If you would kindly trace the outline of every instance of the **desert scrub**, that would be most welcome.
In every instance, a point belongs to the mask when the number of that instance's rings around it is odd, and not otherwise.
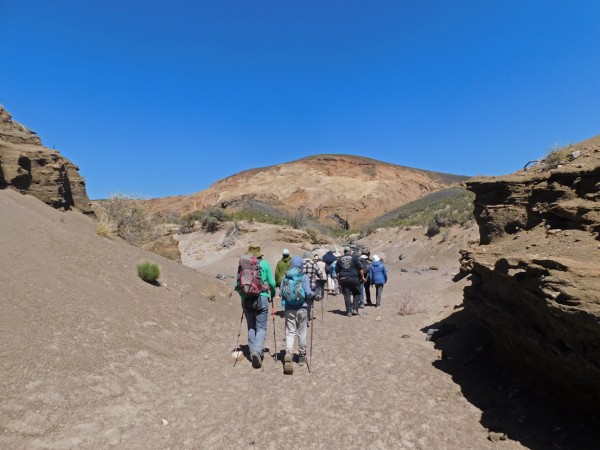
[[[197,211],[193,211],[182,218],[180,222],[181,224],[179,231],[180,234],[190,233],[194,231],[194,225],[196,222],[200,222],[202,229],[207,232],[212,233],[216,232],[220,227],[221,224],[229,219],[228,215],[223,208],[212,207]]]
[[[572,144],[566,146],[562,146],[555,145],[546,151],[546,155],[542,162],[544,170],[549,170],[553,169],[557,167],[562,163],[567,161],[572,150]]]
[[[96,234],[103,237],[108,237],[112,236],[113,232],[113,230],[110,224],[111,223],[109,223],[102,220],[97,224],[96,229]]]
[[[142,199],[121,194],[114,194],[109,199],[95,203],[95,212],[98,218],[99,223],[104,223],[118,236],[133,245],[139,246],[144,243],[157,238],[159,234],[156,224],[150,217],[147,205]]]
[[[156,283],[156,282],[160,275],[160,268],[158,264],[148,261],[140,263],[136,266],[138,275],[141,279],[149,283]]]

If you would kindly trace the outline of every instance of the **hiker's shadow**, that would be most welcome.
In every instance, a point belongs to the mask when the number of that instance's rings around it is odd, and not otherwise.
[[[461,309],[443,320],[425,327],[420,331],[430,335],[436,349],[440,350],[439,359],[432,362],[433,366],[451,375],[454,382],[460,386],[463,395],[468,401],[482,411],[481,424],[490,431],[489,440],[507,438],[518,441],[528,448],[539,450],[551,448],[572,449],[597,448],[598,431],[600,424],[599,418],[584,414],[576,406],[563,403],[552,396],[552,389],[532,377],[530,373],[508,362],[494,346],[493,337],[471,313]],[[430,329],[438,329],[434,334]]]
[[[338,309],[332,309],[334,310],[329,310],[328,313],[330,313],[338,315],[347,316],[347,311]]]

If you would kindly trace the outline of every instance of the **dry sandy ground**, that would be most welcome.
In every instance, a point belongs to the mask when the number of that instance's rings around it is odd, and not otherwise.
[[[550,414],[551,408],[534,397],[515,395],[515,385],[507,378],[499,385],[499,374],[480,362],[486,356],[486,342],[461,314],[461,291],[466,281],[452,283],[451,274],[457,271],[458,249],[476,236],[475,229],[454,229],[429,241],[419,229],[380,232],[363,239],[373,251],[385,256],[390,276],[381,309],[364,308],[361,317],[349,318],[341,314],[343,299],[331,296],[316,308],[310,372],[296,365],[293,376],[283,376],[282,363],[266,356],[262,369],[254,370],[246,359],[233,366],[231,353],[235,346],[241,313],[238,298],[230,295],[237,259],[251,240],[263,245],[267,259],[274,266],[284,245],[298,254],[304,245],[276,241],[277,233],[269,227],[254,225],[254,231],[241,234],[233,248],[218,250],[219,235],[194,233],[181,241],[183,260],[197,271],[130,246],[117,239],[97,236],[93,221],[78,214],[55,211],[35,199],[10,191],[0,191],[0,402],[0,448],[14,449],[125,448],[129,449],[262,448],[475,449],[552,448],[585,448],[594,433]],[[153,259],[162,265],[161,286],[146,285],[135,273],[136,262]],[[454,319],[459,331],[433,343],[425,340],[427,327]],[[266,344],[271,354],[283,347],[283,319],[276,317],[274,329],[270,318]],[[420,313],[398,315],[407,300]],[[504,434],[506,439],[496,442],[489,440]],[[513,395],[507,404],[500,399]]]

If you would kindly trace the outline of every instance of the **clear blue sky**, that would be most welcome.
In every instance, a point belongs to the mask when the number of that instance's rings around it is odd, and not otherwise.
[[[0,102],[22,123],[38,133],[46,146],[55,148],[79,165],[91,198],[104,198],[115,192],[152,197],[192,193],[241,170],[286,162],[316,153],[350,153],[417,168],[467,175],[500,175],[519,169],[529,160],[543,156],[549,147],[581,141],[600,133],[600,2],[596,0],[379,0],[176,0],[166,1],[0,0]]]

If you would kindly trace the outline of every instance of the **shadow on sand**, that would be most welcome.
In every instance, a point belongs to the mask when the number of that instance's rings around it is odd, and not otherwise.
[[[491,335],[471,313],[461,309],[445,319],[422,329],[425,334],[430,329],[440,330],[433,337],[435,348],[441,351],[440,358],[432,363],[437,368],[451,375],[454,382],[459,385],[464,396],[468,401],[482,411],[481,424],[490,431],[490,440],[501,440],[506,437],[534,450],[561,449],[599,449],[600,421],[598,415],[585,414],[578,408],[558,399],[553,393],[553,389],[523,370],[505,361],[495,349]]]

